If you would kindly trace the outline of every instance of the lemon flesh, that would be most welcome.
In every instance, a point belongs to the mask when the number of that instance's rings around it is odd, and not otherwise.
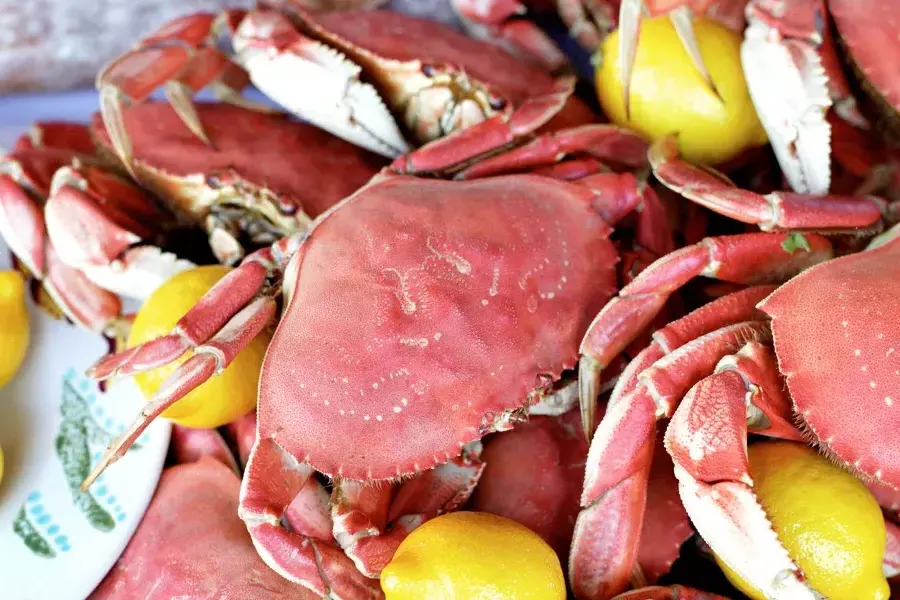
[[[417,528],[403,541],[381,575],[381,586],[387,600],[514,600],[564,600],[566,596],[565,580],[558,557],[549,545],[534,532],[515,521],[487,513],[462,511],[442,515]]]
[[[882,572],[882,564],[886,543],[886,533],[882,513],[877,502],[863,483],[810,448],[799,443],[778,441],[753,444],[748,449],[751,476],[754,481],[754,489],[781,542],[805,576],[809,585],[830,600],[887,600],[890,593],[888,584]],[[765,596],[715,557],[726,576],[739,590],[755,600],[766,600]]]
[[[164,411],[161,416],[183,426],[197,428],[216,428],[236,420],[256,407],[258,383],[263,360],[272,333],[265,329],[243,350],[221,374],[212,377]],[[218,265],[198,267],[178,273],[160,286],[144,303],[135,318],[127,344],[132,347],[170,333],[177,322],[216,283],[230,271],[230,267]],[[189,351],[179,359],[167,365],[135,376],[135,382],[148,400],[176,368],[194,353]]]
[[[618,62],[618,29],[606,37],[599,51],[595,82],[599,101],[604,111],[613,123],[636,131],[653,141],[672,133],[679,133],[679,151],[687,161],[713,166],[728,162],[746,149],[765,145],[767,137],[753,105],[743,73],[740,57],[741,35],[715,22],[701,17],[694,20],[694,28],[701,54],[716,90],[711,89],[684,49],[669,17],[663,16],[643,20],[633,70],[630,93],[630,119],[626,118],[622,80]]]
[[[0,388],[4,387],[11,381],[22,365],[26,356],[30,342],[30,330],[29,317],[25,300],[26,284],[23,275],[17,271],[0,271]]]

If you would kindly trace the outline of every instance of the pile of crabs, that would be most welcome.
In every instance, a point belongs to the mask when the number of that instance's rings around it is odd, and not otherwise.
[[[900,316],[900,211],[896,145],[886,134],[898,121],[900,82],[877,52],[897,39],[871,30],[900,17],[896,3],[883,2],[854,15],[845,1],[657,2],[571,1],[557,3],[573,37],[591,49],[612,26],[622,29],[623,69],[628,74],[643,12],[668,12],[691,49],[690,8],[744,31],[744,73],[772,146],[736,162],[727,175],[681,159],[675,135],[650,142],[610,123],[578,94],[553,43],[528,18],[542,3],[452,2],[467,23],[466,34],[441,23],[374,8],[318,12],[285,0],[243,11],[186,15],[148,36],[98,75],[101,108],[91,124],[41,122],[4,157],[0,186],[0,233],[40,287],[42,300],[77,325],[111,337],[128,327],[120,296],[142,299],[175,273],[214,260],[235,267],[165,337],[104,357],[89,372],[98,380],[154,369],[192,352],[96,466],[85,488],[165,409],[224,368],[260,331],[275,328],[260,377],[257,410],[222,431],[241,450],[236,461],[219,431],[176,428],[172,444],[181,465],[168,468],[136,537],[93,597],[186,597],[381,598],[378,576],[406,535],[438,514],[463,508],[517,519],[543,537],[560,556],[574,598],[718,598],[702,578],[669,573],[681,553],[707,548],[769,598],[819,598],[779,541],[757,500],[748,470],[747,442],[765,436],[810,443],[868,484],[883,506],[889,539],[884,568],[889,578],[900,573]],[[256,102],[243,93],[251,83],[274,104]],[[215,91],[217,103],[193,99],[202,88]]]

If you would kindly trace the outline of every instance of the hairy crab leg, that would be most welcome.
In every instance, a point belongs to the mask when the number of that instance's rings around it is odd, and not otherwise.
[[[744,347],[736,357],[728,357],[716,367],[715,372],[697,383],[688,393],[672,417],[665,438],[666,449],[672,455],[684,505],[702,537],[727,564],[762,593],[773,598],[818,598],[818,594],[805,583],[799,569],[780,542],[754,492],[746,450],[747,431],[801,442],[802,437],[791,424],[793,413],[791,404],[778,380],[775,354],[756,343]]]
[[[864,197],[820,196],[787,192],[774,192],[764,195],[737,187],[721,175],[709,169],[693,165],[678,157],[676,136],[670,136],[660,140],[651,147],[649,155],[654,174],[660,182],[686,198],[722,215],[746,223],[758,225],[762,231],[784,230],[858,234],[862,231],[876,229],[882,225],[882,218],[891,216],[900,211],[897,205],[876,197]]]
[[[381,596],[377,580],[366,578],[340,548],[334,544],[328,524],[331,520],[328,496],[316,480],[314,471],[308,464],[299,462],[269,437],[256,445],[251,453],[242,482],[238,514],[246,524],[255,548],[266,564],[287,579],[325,597],[370,599],[375,600]]]
[[[596,402],[596,388],[603,369],[635,339],[655,317],[672,294],[692,279],[700,275],[734,283],[757,283],[786,280],[808,267],[832,257],[832,247],[826,238],[812,233],[804,237],[808,249],[796,250],[788,245],[792,237],[786,234],[753,233],[706,239],[696,245],[682,248],[659,259],[643,271],[600,311],[589,327],[581,343],[579,372],[580,400],[582,406],[590,406]],[[596,424],[587,421],[584,425],[586,434],[590,438]]]

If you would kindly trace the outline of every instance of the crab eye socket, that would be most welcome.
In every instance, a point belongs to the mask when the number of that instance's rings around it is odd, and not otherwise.
[[[492,96],[489,100],[489,104],[491,108],[498,111],[506,108],[507,104],[506,100],[502,98],[496,96]]]
[[[437,74],[437,69],[433,65],[429,64],[423,64],[421,68],[421,73],[427,77],[433,77]]]

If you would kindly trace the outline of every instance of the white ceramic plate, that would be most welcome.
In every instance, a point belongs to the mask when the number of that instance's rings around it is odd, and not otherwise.
[[[168,448],[170,425],[162,419],[152,424],[134,447],[83,495],[77,488],[108,443],[139,411],[144,401],[132,379],[113,382],[105,393],[83,375],[86,369],[108,350],[104,339],[46,315],[28,299],[32,337],[27,361],[10,385],[0,391],[0,444],[5,454],[5,472],[0,485],[0,595],[5,600],[84,600],[100,582],[123,551],[145,511],[154,492]],[[35,118],[53,117],[47,114],[34,115],[26,108],[18,123],[10,123],[10,111],[4,110],[0,143],[9,148],[12,135],[22,131]],[[85,118],[96,105],[89,101],[74,110],[58,110],[56,118]],[[0,240],[0,268],[10,268],[10,255]],[[8,109],[11,101],[3,98],[0,108]]]

